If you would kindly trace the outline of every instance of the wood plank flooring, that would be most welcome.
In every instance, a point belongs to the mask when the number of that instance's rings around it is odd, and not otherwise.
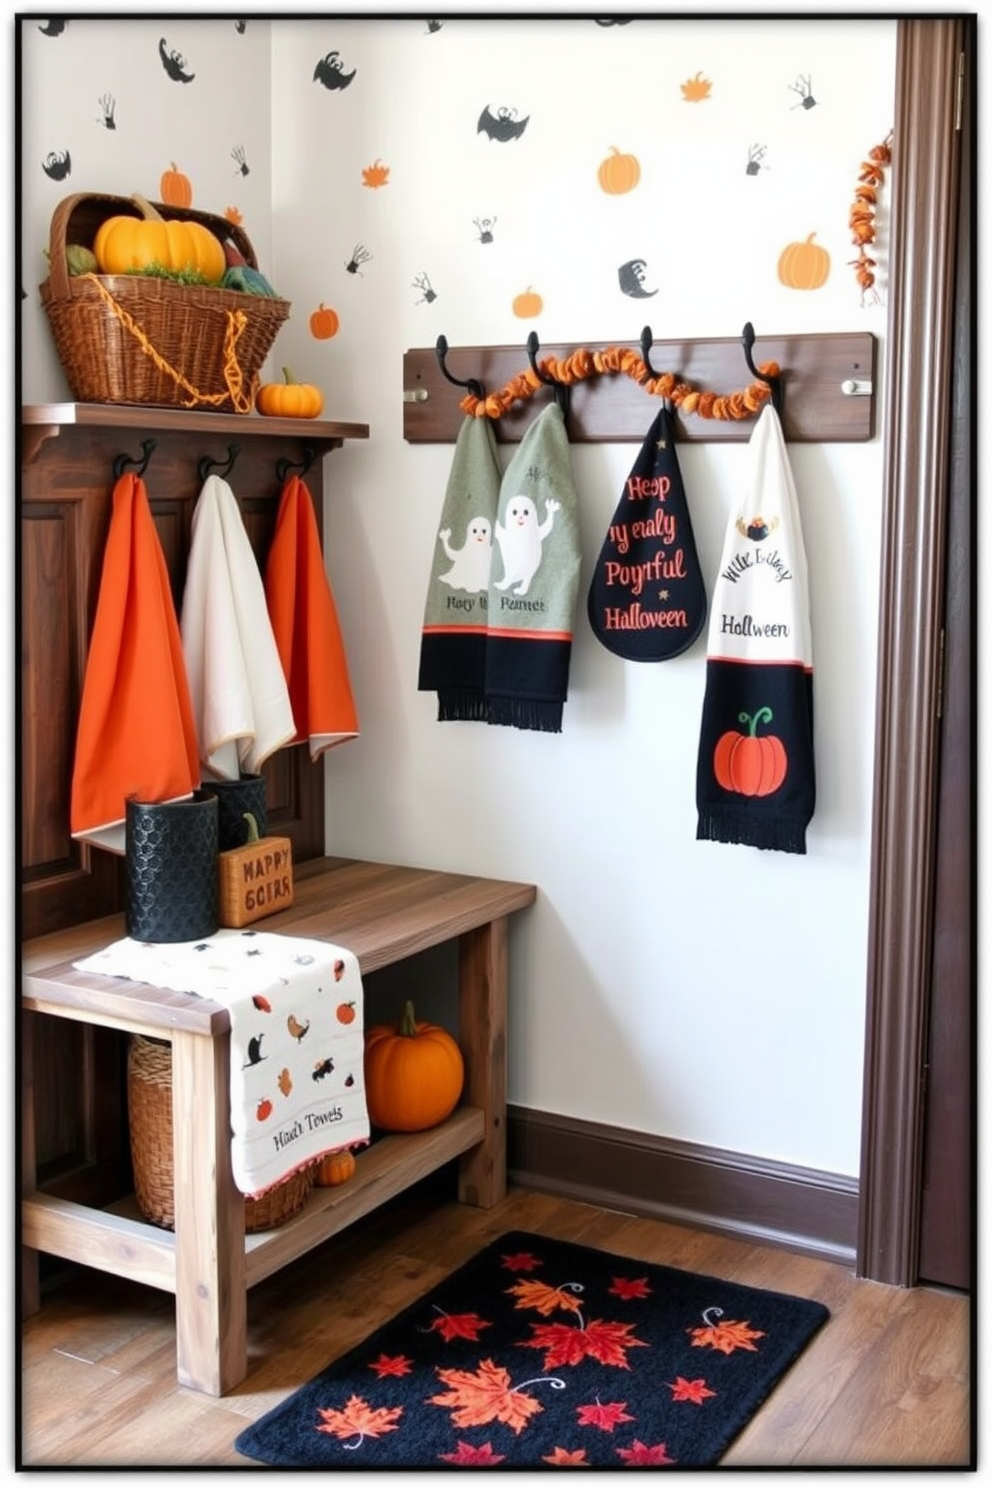
[[[900,1289],[858,1280],[840,1265],[514,1188],[493,1210],[475,1209],[455,1203],[452,1176],[445,1170],[251,1290],[248,1305],[250,1368],[246,1381],[219,1400],[179,1386],[176,1382],[173,1296],[82,1267],[67,1267],[45,1291],[40,1312],[23,1323],[18,1468],[253,1468],[232,1446],[236,1434],[506,1229],[527,1229],[682,1268],[819,1299],[830,1308],[831,1318],[722,1460],[737,1468],[958,1468],[975,1466],[971,1384],[973,1345],[970,1301],[963,1295],[931,1289]]]

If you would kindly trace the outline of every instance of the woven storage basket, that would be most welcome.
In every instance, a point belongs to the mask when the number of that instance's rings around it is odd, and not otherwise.
[[[175,1228],[172,1105],[172,1064],[170,1043],[133,1034],[129,1041],[127,1082],[131,1152],[137,1206],[145,1219],[166,1229]],[[245,1199],[245,1228],[248,1233],[274,1228],[288,1220],[304,1206],[315,1184],[316,1164],[310,1165],[259,1197]]]
[[[140,207],[130,198],[79,193],[61,200],[51,219],[49,278],[40,285],[40,295],[73,399],[82,402],[134,404],[251,413],[261,367],[291,307],[285,300],[217,288],[190,286],[142,275],[69,275],[65,253],[67,242],[91,248],[98,228],[111,216],[142,216]],[[258,265],[248,234],[223,217],[155,202],[152,207],[165,219],[194,222],[233,242],[252,269]]]

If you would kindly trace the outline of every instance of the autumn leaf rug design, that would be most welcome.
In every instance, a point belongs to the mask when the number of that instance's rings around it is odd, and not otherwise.
[[[714,1466],[830,1314],[815,1301],[731,1283],[516,1230],[505,1234],[238,1436],[234,1447],[245,1456],[268,1466],[336,1469],[553,1468],[699,1467]]]

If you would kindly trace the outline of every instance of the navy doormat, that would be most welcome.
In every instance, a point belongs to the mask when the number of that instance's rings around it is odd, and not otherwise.
[[[715,1465],[830,1314],[819,1302],[723,1281],[517,1230],[505,1234],[236,1437],[235,1450],[260,1463],[279,1468],[394,1469],[595,1467],[706,1467]]]

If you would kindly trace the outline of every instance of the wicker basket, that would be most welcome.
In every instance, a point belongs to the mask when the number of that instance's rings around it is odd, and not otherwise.
[[[69,275],[65,253],[67,242],[91,247],[99,227],[109,216],[142,216],[139,206],[129,198],[79,193],[61,200],[51,219],[49,278],[40,285],[40,294],[73,398],[81,402],[134,404],[251,413],[261,367],[291,307],[288,301],[223,289],[185,285],[141,275]],[[195,222],[232,241],[252,268],[258,265],[248,234],[227,219],[186,208],[152,203],[164,219]]]
[[[163,1228],[175,1228],[172,1108],[172,1064],[170,1043],[134,1034],[129,1040],[127,1081],[131,1151],[136,1201],[143,1218]],[[247,1234],[277,1227],[302,1209],[314,1187],[316,1164],[310,1165],[259,1197],[245,1199],[245,1227]]]

